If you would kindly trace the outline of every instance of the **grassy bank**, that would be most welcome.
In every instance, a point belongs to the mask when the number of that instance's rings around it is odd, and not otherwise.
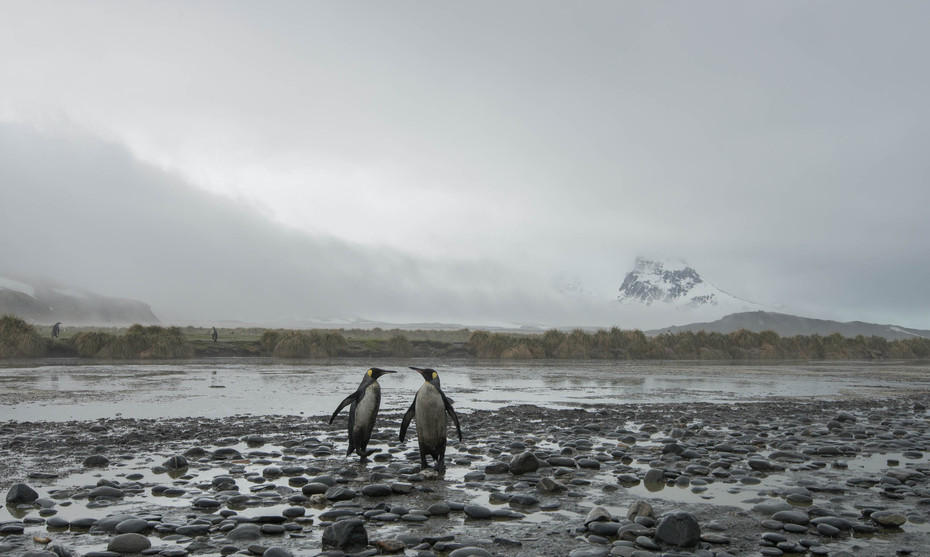
[[[756,333],[744,330],[728,334],[686,332],[648,337],[642,331],[614,329],[593,332],[550,330],[540,334],[495,333],[468,330],[332,329],[301,330],[246,328],[219,328],[217,342],[212,341],[210,328],[184,327],[144,327],[138,324],[127,328],[66,328],[58,339],[50,339],[50,327],[32,326],[13,316],[4,316],[0,322],[0,358],[28,358],[50,356],[66,356],[103,359],[160,359],[206,357],[268,356],[278,358],[399,357],[510,359],[693,360],[855,360],[930,358],[930,339],[919,338],[890,341],[881,337],[805,336],[782,337],[771,331]]]
[[[879,337],[844,337],[838,334],[783,337],[769,330],[759,333],[742,330],[727,334],[699,332],[686,332],[648,337],[640,331],[613,328],[589,333],[579,329],[568,333],[551,329],[540,335],[526,336],[495,334],[479,331],[472,334],[468,344],[474,355],[479,358],[524,359],[594,359],[639,360],[860,360],[886,359],[921,359],[930,357],[930,339],[918,338],[892,341]]]
[[[47,341],[39,335],[35,328],[16,316],[5,315],[0,318],[0,358],[25,358],[46,356],[47,351]]]

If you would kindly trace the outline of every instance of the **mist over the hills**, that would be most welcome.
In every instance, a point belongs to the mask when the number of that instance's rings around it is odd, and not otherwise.
[[[334,238],[316,237],[276,224],[242,204],[193,188],[177,177],[138,161],[119,146],[77,132],[53,136],[20,125],[0,124],[0,183],[4,184],[0,209],[0,272],[13,276],[54,278],[64,285],[148,302],[163,322],[205,322],[216,319],[265,324],[286,324],[314,318],[364,318],[400,321],[437,320],[464,323],[564,322],[581,319],[604,320],[608,311],[618,309],[606,303],[600,309],[578,299],[566,299],[550,288],[550,283],[514,267],[505,269],[485,261],[423,260],[391,250],[355,245]],[[390,228],[396,219],[416,216],[386,214],[381,221],[364,225]]]
[[[727,312],[710,307],[698,312],[657,306],[647,307],[617,303],[614,289],[592,291],[572,282],[570,271],[524,266],[519,258],[506,262],[455,257],[454,251],[444,258],[411,255],[392,248],[356,244],[283,226],[249,204],[203,191],[175,175],[138,160],[123,147],[77,129],[42,131],[28,125],[0,123],[0,274],[55,281],[103,295],[135,299],[148,303],[163,323],[241,322],[250,324],[292,326],[327,318],[343,320],[357,318],[394,322],[431,321],[472,325],[609,326],[653,328],[719,318]],[[823,262],[798,261],[796,277],[804,282],[779,290],[785,292],[809,290],[829,278]],[[903,293],[890,284],[919,280],[923,269],[915,268],[911,277],[873,275],[871,280],[890,282],[884,294],[904,298],[923,292],[916,284]],[[835,284],[832,301],[862,277],[861,262],[847,262],[850,284]],[[379,220],[358,225],[390,228],[400,219],[417,219],[415,214],[386,214]]]

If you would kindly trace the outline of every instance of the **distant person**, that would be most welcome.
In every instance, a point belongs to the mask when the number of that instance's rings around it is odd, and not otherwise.
[[[60,328],[61,322],[57,322],[53,325],[51,333],[53,339],[54,338],[58,338],[60,334]]]
[[[211,336],[214,343],[216,343],[218,338],[218,333],[215,327],[216,326],[212,327],[212,331]]]

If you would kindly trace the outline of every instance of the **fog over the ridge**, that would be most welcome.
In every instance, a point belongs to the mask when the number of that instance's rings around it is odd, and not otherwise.
[[[930,44],[928,3],[815,2],[587,2],[581,6],[543,0],[463,3],[343,2],[62,3],[38,1],[0,3],[0,122],[11,122],[0,158],[0,267],[59,275],[59,262],[68,262],[84,288],[147,300],[163,318],[266,320],[295,315],[485,322],[659,326],[703,319],[680,313],[646,319],[610,302],[637,255],[685,259],[715,285],[737,296],[800,315],[930,328],[930,144],[930,74],[922,70]],[[106,237],[135,225],[151,248],[128,250],[131,239]],[[563,296],[558,286],[578,283],[588,296]],[[56,211],[60,228],[43,220]],[[73,212],[98,215],[81,221]]]
[[[0,208],[0,274],[54,278],[65,284],[109,295],[140,299],[151,304],[162,319],[171,322],[207,322],[216,318],[262,324],[290,324],[317,317],[388,319],[398,321],[437,320],[472,323],[571,322],[589,315],[593,322],[604,321],[607,310],[617,307],[576,300],[570,307],[533,274],[483,261],[427,261],[389,250],[354,245],[334,238],[316,237],[274,223],[242,204],[196,189],[174,176],[137,161],[121,147],[78,133],[50,136],[20,125],[0,124],[0,181],[3,185]],[[385,215],[385,219],[365,226],[391,227],[394,220],[415,215]]]
[[[614,291],[565,295],[555,272],[521,267],[521,262],[470,261],[452,256],[438,259],[416,257],[388,248],[365,247],[329,237],[315,236],[277,224],[245,205],[192,187],[177,177],[134,159],[124,148],[74,130],[52,134],[21,125],[0,124],[0,233],[0,274],[54,278],[66,285],[148,302],[164,321],[181,323],[232,320],[269,325],[287,325],[314,318],[363,318],[396,321],[440,321],[473,324],[617,325],[628,327],[656,327],[702,319],[707,315],[622,306],[612,301]],[[821,262],[799,261],[805,289],[828,277],[817,275]],[[387,214],[381,221],[359,225],[389,228],[395,220],[417,216]],[[844,295],[841,284],[834,291]]]

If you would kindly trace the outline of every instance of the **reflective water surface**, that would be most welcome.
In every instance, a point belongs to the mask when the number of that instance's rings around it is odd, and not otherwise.
[[[745,364],[686,362],[597,362],[587,361],[505,362],[388,360],[370,361],[278,361],[265,358],[229,359],[140,363],[96,363],[73,360],[48,360],[37,363],[8,362],[0,368],[0,420],[55,421],[121,416],[138,418],[280,414],[324,415],[332,411],[345,396],[354,391],[369,365],[400,370],[399,374],[382,377],[383,410],[404,410],[422,380],[408,365],[431,366],[439,371],[444,389],[460,411],[497,408],[502,405],[528,403],[551,407],[570,407],[609,403],[737,402],[799,397],[837,398],[855,396],[893,396],[896,392],[930,389],[930,362],[885,363],[835,362],[764,364]]]

